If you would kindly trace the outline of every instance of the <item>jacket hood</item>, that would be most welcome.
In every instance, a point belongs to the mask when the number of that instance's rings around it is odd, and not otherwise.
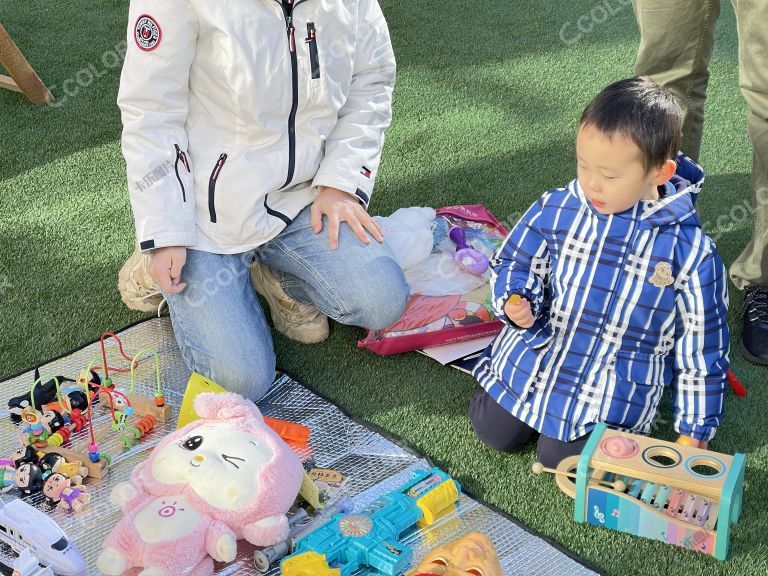
[[[652,228],[676,224],[699,227],[701,223],[695,209],[695,203],[704,181],[704,173],[702,168],[683,153],[679,153],[676,159],[677,170],[666,186],[667,190],[665,197],[655,204],[653,208],[644,212],[640,219]]]

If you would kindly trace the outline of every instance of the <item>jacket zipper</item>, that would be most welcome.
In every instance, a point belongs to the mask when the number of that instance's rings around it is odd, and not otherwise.
[[[186,155],[180,148],[177,143],[175,145],[176,155],[176,159],[174,167],[175,173],[182,192],[183,202],[186,203],[186,197],[185,188],[179,173],[178,165],[180,160],[181,160],[189,174],[190,168],[187,159]]]
[[[220,173],[221,169],[226,161],[227,157],[228,157],[226,153],[222,153],[219,158],[212,172],[209,180],[208,197],[208,204],[211,223],[217,223],[217,218],[215,206],[215,191],[216,183]]]
[[[618,281],[620,286],[623,276],[623,268],[634,244],[635,236],[637,230],[638,220],[633,220],[632,228],[628,245],[623,255],[619,269]],[[607,321],[611,316],[614,308],[617,295],[619,291],[614,289],[602,320],[598,334],[602,333]],[[596,344],[590,355],[590,361],[588,366],[583,372],[583,374],[588,374],[595,362],[595,352],[598,347]],[[566,422],[570,424],[576,404],[575,398],[569,408]],[[603,397],[598,414],[598,417],[602,409],[604,403]],[[636,217],[639,219],[639,215]]]
[[[295,122],[298,105],[299,96],[298,87],[298,64],[295,37],[295,28],[293,22],[293,12],[296,6],[307,0],[299,0],[295,3],[291,2],[285,4],[279,0],[274,0],[279,3],[283,11],[286,24],[289,51],[291,60],[292,78],[292,105],[288,120],[289,149],[288,172],[286,180],[281,189],[285,188],[290,184],[293,179],[295,170],[296,136]]]
[[[316,30],[314,22],[307,22],[307,37],[304,41],[308,44],[310,56],[311,72],[312,79],[320,79],[320,69],[319,56],[316,35]]]

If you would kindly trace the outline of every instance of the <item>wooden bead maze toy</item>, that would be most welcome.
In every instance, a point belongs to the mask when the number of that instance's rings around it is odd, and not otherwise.
[[[124,351],[120,340],[114,333],[104,333],[101,338],[102,368],[104,372],[104,385],[99,387],[98,399],[99,405],[110,411],[114,422],[112,428],[119,433],[124,450],[129,450],[150,433],[157,422],[169,422],[172,417],[172,408],[165,400],[162,388],[158,352],[150,349],[142,349],[131,358]],[[145,356],[154,356],[155,388],[154,397],[150,398],[136,391],[136,376],[135,371],[139,364],[139,358]],[[115,340],[120,355],[129,362],[129,368],[119,369],[108,366],[105,342],[108,337]],[[115,372],[130,372],[130,386],[126,391],[115,386],[110,375],[110,371]],[[134,416],[139,417],[130,420]],[[87,371],[91,369],[90,364]]]

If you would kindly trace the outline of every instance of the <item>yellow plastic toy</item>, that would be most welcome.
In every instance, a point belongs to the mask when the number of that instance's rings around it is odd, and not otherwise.
[[[221,393],[226,391],[223,387],[195,372],[193,372],[188,381],[180,409],[177,424],[177,428],[181,428],[187,424],[199,418],[194,409],[194,398],[199,394],[203,392]]]
[[[282,573],[286,574],[291,574],[291,576],[341,576],[341,570],[328,568],[328,564],[325,556],[315,552],[308,552],[303,554],[286,559],[282,564]]]

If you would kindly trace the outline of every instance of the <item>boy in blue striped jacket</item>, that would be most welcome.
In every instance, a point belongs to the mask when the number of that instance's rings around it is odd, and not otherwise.
[[[704,234],[693,204],[703,181],[703,170],[684,155],[677,155],[683,112],[671,94],[646,78],[634,78],[613,83],[596,96],[583,112],[576,141],[577,178],[564,188],[549,191],[530,207],[502,245],[492,263],[493,307],[506,326],[481,357],[473,373],[481,385],[470,402],[470,417],[476,433],[488,446],[505,451],[517,451],[538,434],[538,460],[552,468],[567,455],[579,453],[594,423],[603,422],[624,430],[648,434],[666,386],[671,386],[674,422],[680,441],[705,448],[721,420],[727,388],[729,333],[726,319],[728,300],[725,269],[712,240]]]

